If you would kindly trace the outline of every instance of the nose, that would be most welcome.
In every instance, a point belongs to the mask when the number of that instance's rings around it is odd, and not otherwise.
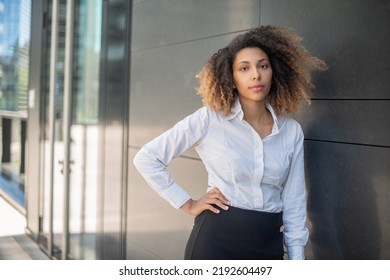
[[[260,77],[260,73],[258,69],[255,69],[253,73],[253,75],[252,79],[255,80],[259,80],[261,76]]]

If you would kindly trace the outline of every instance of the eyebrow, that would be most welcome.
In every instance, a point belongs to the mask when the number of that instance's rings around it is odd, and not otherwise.
[[[236,63],[238,64],[248,64],[251,62],[247,61],[242,61],[240,62]],[[268,61],[268,59],[267,58],[263,58],[257,61],[258,62]]]

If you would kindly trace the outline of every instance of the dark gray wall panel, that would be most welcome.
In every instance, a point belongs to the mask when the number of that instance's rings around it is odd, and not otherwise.
[[[128,200],[127,231],[127,259],[182,259],[184,255],[184,250],[186,242],[193,224],[193,218],[180,210],[177,210],[159,196],[150,188],[136,170],[133,164],[129,164]],[[204,166],[199,160],[195,160],[183,158],[178,158],[172,162],[169,168],[173,177],[195,200],[206,192],[207,186],[207,176]],[[130,149],[130,157],[132,160],[138,149]]]
[[[201,97],[195,93],[198,85],[195,75],[216,50],[225,46],[235,35],[232,34],[224,36],[202,40],[140,52],[132,53],[131,83],[130,118],[131,131],[130,136],[130,145],[140,147],[147,142],[169,128],[178,121],[184,117],[190,114],[202,106]]]
[[[388,170],[390,163],[390,148],[384,148],[372,147],[305,141],[305,154],[308,190],[308,214],[311,234],[309,244],[306,249],[307,257],[317,259],[390,259],[390,214],[390,174]]]
[[[300,122],[305,133],[305,139],[311,139],[352,143],[386,146],[390,147],[390,131],[389,127],[390,113],[390,100],[383,101],[375,100],[313,100],[311,105],[305,108],[298,114],[294,117]]]
[[[259,13],[260,9],[258,0],[226,0],[222,1],[216,0],[149,0],[145,1],[134,1],[133,10],[133,26],[132,49],[135,50],[145,49],[185,41],[218,35],[243,30],[258,25],[259,21]]]
[[[126,205],[123,195],[126,191],[127,175],[125,171],[127,168],[128,126],[129,85],[130,67],[130,38],[131,2],[124,0],[118,1],[103,1],[102,63],[100,72],[101,78],[99,102],[100,106],[99,117],[100,130],[101,168],[101,204],[100,228],[102,232],[99,244],[101,247],[99,259],[124,259],[126,249],[123,245],[125,238],[124,226],[126,219],[125,214]]]
[[[283,25],[294,29],[304,38],[303,42],[309,51],[325,60],[329,66],[329,71],[316,75],[317,90],[314,95],[317,98],[339,98],[346,99],[350,98],[377,99],[390,97],[390,80],[382,77],[390,77],[390,54],[389,50],[390,40],[390,14],[389,1],[382,0],[348,1],[331,0],[321,1],[296,0],[292,1],[284,0],[261,0],[261,24]]]

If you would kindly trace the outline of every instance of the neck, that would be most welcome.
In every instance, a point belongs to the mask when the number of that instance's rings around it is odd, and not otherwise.
[[[247,122],[252,123],[260,123],[258,124],[269,122],[270,112],[266,109],[264,100],[258,102],[248,101],[241,99],[240,100],[241,106],[244,114],[244,118]]]

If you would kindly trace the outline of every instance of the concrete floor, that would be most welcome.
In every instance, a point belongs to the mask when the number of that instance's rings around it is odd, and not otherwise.
[[[0,195],[0,260],[46,260],[50,259],[40,250],[38,245],[25,234],[26,220],[24,216],[12,206],[2,197]]]

